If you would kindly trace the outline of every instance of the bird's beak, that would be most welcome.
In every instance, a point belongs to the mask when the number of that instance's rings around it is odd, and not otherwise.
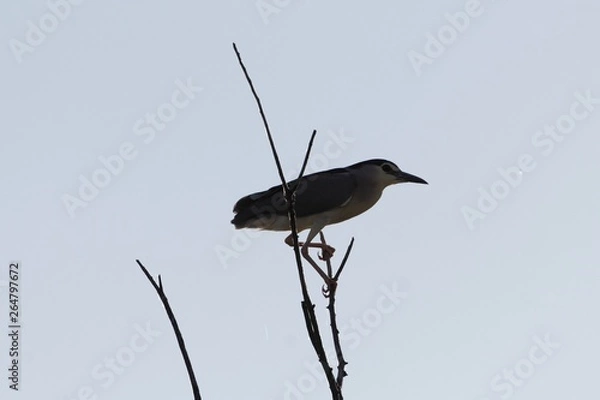
[[[398,182],[399,183],[406,182],[410,182],[422,184],[428,184],[428,182],[421,178],[411,174],[401,171],[400,171],[396,174],[396,178]]]

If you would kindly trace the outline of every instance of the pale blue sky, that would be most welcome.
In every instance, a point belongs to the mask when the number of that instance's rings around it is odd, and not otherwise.
[[[391,186],[372,211],[326,230],[328,241],[341,250],[354,235],[356,244],[338,291],[339,319],[343,329],[349,375],[345,382],[345,398],[433,399],[462,400],[598,398],[596,366],[600,351],[596,306],[600,303],[598,158],[600,119],[599,3],[595,1],[516,2],[504,1],[357,2],[275,1],[79,2],[27,0],[0,5],[3,129],[0,157],[2,172],[0,280],[7,280],[9,261],[21,261],[22,351],[21,394],[12,393],[2,375],[1,398],[85,399],[192,398],[173,333],[158,298],[133,261],[139,257],[153,274],[161,274],[188,344],[202,393],[205,399],[323,399],[329,395],[320,373],[311,373],[316,359],[305,332],[293,256],[281,233],[236,232],[230,223],[233,205],[239,197],[277,184],[277,175],[257,110],[230,45],[236,41],[263,101],[288,177],[296,174],[312,129],[318,129],[310,171],[344,166],[370,158],[387,158],[431,184]],[[326,317],[316,274],[307,271],[319,312]],[[0,283],[0,323],[7,326],[6,288]],[[0,338],[0,365],[8,365],[8,337]]]

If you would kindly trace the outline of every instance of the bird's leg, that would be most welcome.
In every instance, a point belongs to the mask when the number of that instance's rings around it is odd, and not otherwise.
[[[312,258],[308,251],[308,247],[310,246],[303,245],[301,248],[301,253],[306,260],[310,263],[317,272],[323,279],[327,284],[327,285],[331,285],[333,281],[318,265]]]
[[[331,290],[329,288],[333,288],[337,283],[325,273],[317,264],[312,258],[307,250],[311,247],[321,248],[325,254],[329,254],[331,256],[335,250],[335,249],[330,246],[326,245],[324,246],[320,244],[315,243],[311,243],[307,237],[307,241],[303,243],[301,242],[297,243],[299,244],[302,256],[306,259],[322,278],[325,282],[328,287],[328,289],[323,291],[324,294],[329,292]],[[293,242],[292,233],[285,239],[285,243],[289,245],[289,246],[293,246]],[[320,259],[324,259],[322,258],[319,256]],[[310,233],[309,236],[310,239]]]
[[[333,255],[336,249],[329,245],[320,243],[304,242],[298,242],[299,246],[303,247],[312,248],[316,248],[321,249],[321,253],[318,256],[320,260],[329,260]],[[291,234],[285,239],[285,243],[292,247],[293,245],[292,235]]]

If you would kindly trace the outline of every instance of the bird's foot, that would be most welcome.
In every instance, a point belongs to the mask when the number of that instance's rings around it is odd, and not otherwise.
[[[332,247],[328,245],[323,245],[323,247],[321,247],[321,252],[318,256],[320,260],[325,261],[326,261],[332,258],[335,251],[335,248]]]
[[[324,297],[328,298],[335,293],[335,291],[337,287],[337,281],[331,278],[328,278],[326,282],[327,283],[323,285],[321,290]]]

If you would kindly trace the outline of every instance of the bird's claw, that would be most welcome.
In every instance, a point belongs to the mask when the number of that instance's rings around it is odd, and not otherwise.
[[[332,258],[335,251],[335,248],[334,248],[330,246],[326,245],[326,247],[324,247],[320,250],[322,250],[320,254],[318,254],[318,258],[323,261],[326,261]]]
[[[328,298],[335,292],[337,285],[337,281],[333,279],[330,278],[327,282],[327,283],[323,285],[321,290],[324,297]]]

